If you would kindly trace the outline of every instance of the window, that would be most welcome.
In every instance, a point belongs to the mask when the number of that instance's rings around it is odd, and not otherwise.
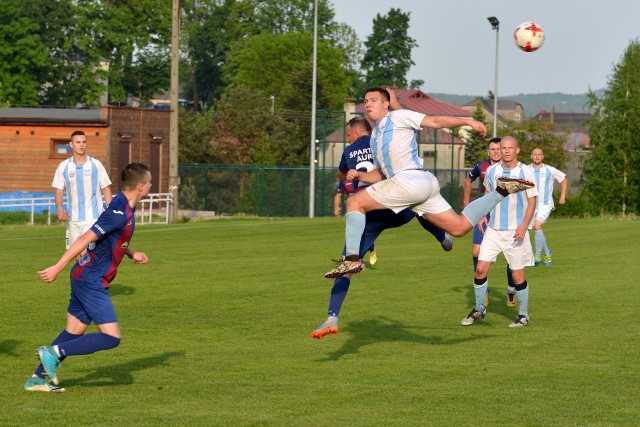
[[[72,152],[72,148],[69,145],[69,139],[52,139],[50,145],[50,151],[49,158],[58,158],[65,159],[69,157]]]

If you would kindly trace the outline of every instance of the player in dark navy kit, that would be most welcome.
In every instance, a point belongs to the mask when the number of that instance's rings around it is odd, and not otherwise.
[[[463,206],[466,207],[470,202],[471,191],[473,182],[480,178],[481,185],[483,183],[486,171],[490,166],[500,162],[502,158],[502,155],[500,149],[500,138],[493,138],[489,140],[487,152],[489,159],[483,161],[476,164],[474,168],[470,172],[464,183]],[[472,254],[473,258],[474,272],[477,265],[479,249],[482,239],[484,230],[481,230],[479,225],[477,223],[474,229]],[[485,229],[487,224],[482,224]]]
[[[369,171],[373,169],[372,157],[369,142],[371,127],[368,121],[362,117],[356,117],[347,122],[347,139],[350,144],[343,153],[339,167],[338,178],[343,180],[349,170],[354,168],[363,171]],[[416,218],[416,214],[410,209],[405,209],[398,213],[388,209],[372,210],[366,213],[366,225],[360,243],[360,259],[364,258],[365,254],[373,249],[375,240],[386,229],[399,227]],[[328,334],[338,333],[338,316],[349,289],[351,274],[335,278],[331,293],[328,311],[328,318],[321,326],[311,332],[310,336],[319,339]],[[445,251],[450,251],[453,247],[453,238],[449,235],[419,215],[418,220],[423,228],[428,231],[438,240]],[[346,181],[345,192],[351,195],[366,188],[368,184],[356,181]],[[371,255],[369,263],[374,265]],[[344,248],[342,255],[346,255]]]
[[[71,294],[67,311],[67,326],[50,345],[38,347],[37,353],[41,363],[23,388],[29,391],[64,391],[58,384],[57,368],[67,356],[91,354],[97,351],[112,349],[119,345],[121,336],[114,307],[107,291],[111,282],[115,278],[119,264],[126,255],[139,265],[149,262],[146,253],[133,251],[129,245],[135,228],[135,207],[138,202],[149,194],[151,186],[151,171],[145,164],[135,163],[129,165],[122,171],[121,178],[122,190],[111,202],[107,209],[101,214],[96,223],[75,242],[62,256],[56,264],[38,273],[45,282],[51,283],[72,259],[92,242],[96,242],[95,246],[75,263],[70,274]],[[92,321],[98,329],[97,333],[84,334]],[[51,384],[44,379],[47,374]]]

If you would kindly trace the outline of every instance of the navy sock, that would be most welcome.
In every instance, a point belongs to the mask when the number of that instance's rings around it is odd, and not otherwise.
[[[475,257],[474,255],[473,260],[474,272],[476,271],[478,262],[478,257]]]
[[[328,312],[329,316],[338,317],[343,303],[346,297],[350,284],[350,278],[344,277],[345,276],[335,279],[331,292],[329,307]]]
[[[509,266],[508,264],[506,270],[508,285],[508,287],[515,287],[515,284],[512,277],[512,271]]]
[[[77,335],[69,333],[65,329],[55,338],[51,344],[52,346],[76,339],[81,337],[83,335]],[[34,373],[34,374],[44,379],[45,375],[45,371],[42,365],[43,364],[39,364]],[[66,357],[60,357],[61,363]]]
[[[438,242],[442,242],[445,238],[445,231],[438,227],[420,215],[418,215],[417,218],[423,228],[434,236],[438,241]]]
[[[90,333],[71,341],[70,341],[57,345],[61,356],[65,356],[91,354],[103,350],[111,349],[117,347],[121,341],[120,339],[104,333]]]

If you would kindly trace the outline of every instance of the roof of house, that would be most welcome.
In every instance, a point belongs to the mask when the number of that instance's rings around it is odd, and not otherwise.
[[[586,121],[592,117],[592,113],[560,113],[553,111],[542,110],[532,118],[536,120],[549,120],[555,124],[555,131],[558,132],[570,131],[571,132],[588,133],[588,128]]]
[[[394,89],[397,98],[402,107],[411,110],[428,115],[439,115],[456,116],[469,117],[472,115],[466,110],[431,97],[424,92],[420,90],[398,89]],[[365,112],[364,103],[356,104],[356,112],[361,113]]]
[[[101,109],[95,109],[35,108],[0,108],[0,123],[49,123],[53,122],[58,123],[107,123],[101,117]]]

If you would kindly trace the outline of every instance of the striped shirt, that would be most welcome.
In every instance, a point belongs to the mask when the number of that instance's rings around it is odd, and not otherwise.
[[[100,161],[89,156],[84,164],[75,164],[72,157],[60,163],[53,178],[52,187],[61,190],[66,188],[67,200],[67,211],[70,221],[94,221],[99,217],[103,210],[103,202],[100,190],[112,184],[104,167]]]
[[[489,226],[496,230],[515,230],[523,222],[525,213],[528,206],[528,198],[538,195],[535,187],[530,189],[509,195],[502,200],[490,213]],[[506,177],[522,179],[535,182],[533,169],[520,161],[514,168],[509,169],[504,167],[502,163],[498,163],[488,168],[485,177],[484,186],[487,192],[493,191],[496,187],[497,179],[501,177]]]
[[[423,169],[423,160],[419,157],[416,137],[417,131],[421,129],[421,122],[426,115],[408,110],[395,110],[390,112],[374,126],[370,142],[375,167],[380,169],[388,179],[404,170]]]
[[[560,183],[565,179],[566,174],[554,167],[544,164],[543,163],[541,168],[535,168],[532,163],[531,166],[535,174],[535,182],[538,189],[537,206],[538,207],[546,205],[554,208],[554,201],[552,196],[554,187],[554,180]]]

